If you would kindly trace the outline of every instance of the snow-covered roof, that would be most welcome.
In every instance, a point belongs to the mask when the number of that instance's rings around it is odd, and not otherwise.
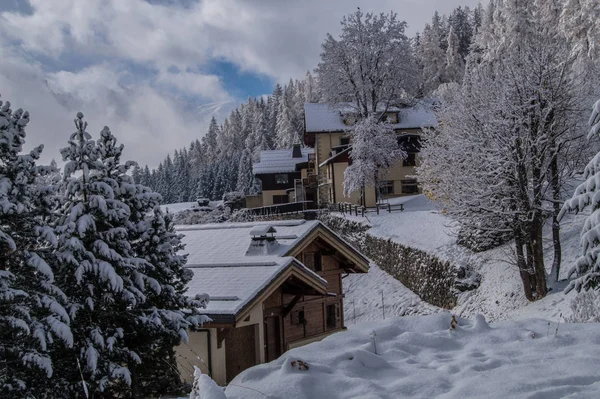
[[[291,257],[283,257],[274,262],[269,262],[244,265],[198,266],[191,267],[194,275],[188,286],[187,294],[191,296],[204,293],[208,294],[210,298],[207,308],[202,310],[202,313],[211,314],[218,314],[235,315],[273,281],[295,263],[297,267],[302,268],[304,272],[312,274],[325,285],[326,281],[304,266],[298,263]]]
[[[207,308],[202,311],[207,314],[228,314],[235,315],[272,281],[290,268],[295,267],[312,279],[326,285],[326,281],[295,259],[286,255],[304,238],[320,225],[320,221],[291,220],[293,221],[278,221],[177,226],[177,231],[184,235],[183,242],[186,246],[184,252],[189,254],[187,266],[193,271],[194,276],[188,285],[187,295],[192,296],[206,292],[211,298]],[[254,233],[275,230],[276,243],[271,243],[268,251],[256,252],[250,250]]]
[[[333,106],[327,104],[307,103],[304,105],[305,111],[306,132],[312,133],[325,132],[334,132],[351,130],[352,126],[344,125],[342,114],[348,110],[347,105]],[[437,120],[434,113],[423,105],[417,105],[417,106],[405,108],[399,110],[399,123],[390,125],[395,129],[414,129],[428,127],[437,127]]]
[[[308,161],[309,154],[314,154],[314,148],[301,148],[301,157],[292,157],[293,149],[269,150],[261,151],[260,156],[260,162],[253,164],[253,173],[256,174],[287,173],[296,172],[296,164],[304,163]]]

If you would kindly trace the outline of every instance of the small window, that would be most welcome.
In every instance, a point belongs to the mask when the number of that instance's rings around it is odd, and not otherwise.
[[[288,184],[289,181],[288,176],[287,174],[276,174],[275,177],[276,184]]]
[[[288,195],[273,195],[273,204],[284,204],[289,202],[289,198]]]
[[[341,137],[340,140],[340,145],[349,145],[350,143],[350,138],[348,137]]]
[[[394,194],[394,181],[381,181],[379,184],[379,191],[381,195],[390,195]]]
[[[318,272],[322,271],[322,256],[320,251],[318,251],[314,253],[314,270]]]
[[[413,179],[409,180],[402,180],[402,193],[405,194],[415,194],[419,192],[418,186],[417,184],[417,180]]]
[[[296,325],[302,325],[307,323],[305,317],[305,315],[304,310],[299,310],[297,311],[292,313],[291,320],[291,324]]]
[[[416,166],[416,153],[408,153],[406,158],[403,161],[403,166],[407,167],[410,166]]]
[[[327,305],[326,310],[326,324],[328,329],[332,329],[336,328],[337,324],[336,309],[336,305],[334,304],[330,304],[332,305]]]

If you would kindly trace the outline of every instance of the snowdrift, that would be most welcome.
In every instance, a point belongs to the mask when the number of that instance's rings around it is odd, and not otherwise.
[[[351,330],[333,335],[320,342],[288,351],[278,360],[246,370],[234,379],[225,391],[227,398],[297,398],[434,398],[556,398],[561,397],[600,398],[600,324],[558,324],[539,319],[498,323],[491,328],[481,315],[472,320],[460,319],[455,329],[451,329],[451,315],[446,312],[425,316],[411,316],[358,325]]]

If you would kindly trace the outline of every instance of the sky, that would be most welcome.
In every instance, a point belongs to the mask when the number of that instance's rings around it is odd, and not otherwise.
[[[95,137],[106,124],[125,146],[125,157],[154,167],[170,152],[202,137],[213,115],[220,121],[244,99],[270,93],[276,83],[301,78],[318,64],[321,44],[327,33],[339,34],[341,18],[361,7],[362,11],[386,12],[393,11],[408,23],[408,35],[412,36],[430,20],[433,12],[448,13],[458,5],[474,7],[479,0],[255,0],[0,0],[0,99],[30,112],[31,120],[27,130],[27,146],[45,144],[42,162],[61,161],[59,152],[74,129],[73,120],[77,112],[82,111],[89,124],[88,131]]]

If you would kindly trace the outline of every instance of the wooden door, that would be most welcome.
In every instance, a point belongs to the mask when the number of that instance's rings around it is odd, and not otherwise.
[[[256,353],[256,344],[255,335],[256,325],[247,325],[249,326],[233,328],[228,334],[226,340],[226,379],[228,383],[236,376],[244,370],[257,364]]]
[[[270,317],[265,317],[265,359],[267,363],[278,358],[281,354],[281,338],[280,321],[279,316],[274,316]]]

